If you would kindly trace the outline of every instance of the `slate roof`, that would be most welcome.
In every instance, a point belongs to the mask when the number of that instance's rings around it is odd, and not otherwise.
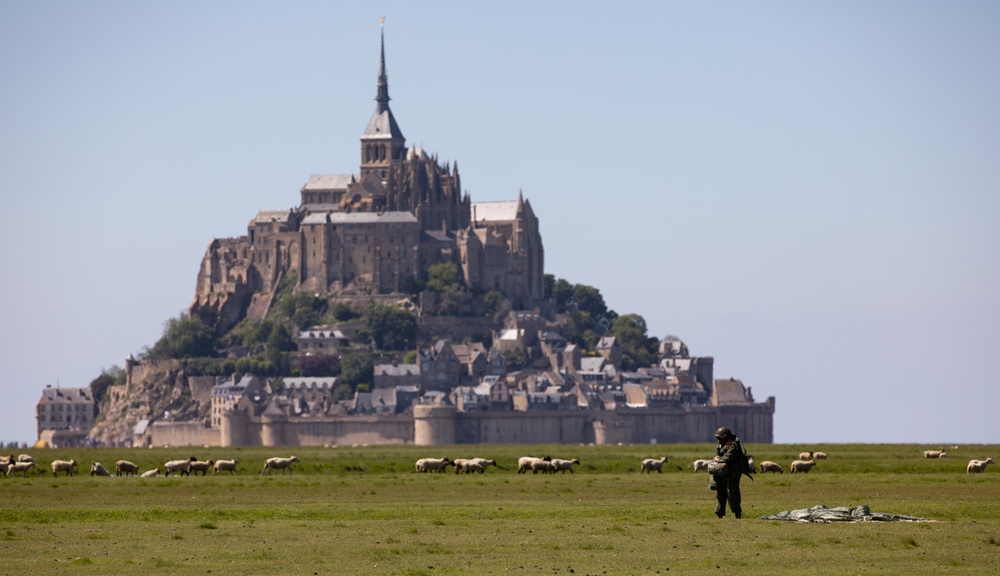
[[[343,225],[356,224],[385,223],[418,223],[418,219],[409,211],[388,211],[380,214],[375,212],[354,212],[348,213],[344,212],[324,213],[312,213],[303,218],[303,224],[323,224],[327,222]]]
[[[511,221],[516,220],[518,201],[475,202],[471,204],[472,208],[472,214],[476,222],[489,221]]]
[[[91,393],[91,389],[88,387],[73,388],[51,387],[46,387],[43,391],[42,397],[39,402],[54,403],[76,404],[81,403],[93,403],[93,399]]]
[[[357,181],[357,177],[353,174],[319,174],[317,175],[311,175],[301,190],[308,191],[345,190],[351,184]]]
[[[405,139],[390,109],[387,106],[383,111],[376,107],[363,134],[364,139],[392,139],[392,138]]]

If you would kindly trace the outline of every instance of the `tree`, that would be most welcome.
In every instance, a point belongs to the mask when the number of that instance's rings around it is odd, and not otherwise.
[[[573,298],[578,310],[589,313],[591,317],[598,321],[606,317],[608,313],[608,309],[600,292],[597,288],[582,284],[576,284],[573,289]]]
[[[168,319],[164,324],[163,334],[157,342],[148,352],[149,357],[156,359],[173,359],[214,356],[214,344],[213,329],[197,316],[190,316],[182,313],[176,318]]]
[[[377,348],[385,350],[404,350],[414,348],[418,331],[416,315],[396,307],[379,304],[373,304],[366,313],[366,323],[365,336],[373,341]]]
[[[349,305],[340,301],[333,308],[332,315],[335,320],[339,322],[346,322],[357,318],[361,316],[361,314]]]
[[[613,323],[610,332],[617,340],[622,349],[622,363],[623,369],[630,370],[652,365],[655,360],[659,342],[657,338],[647,336],[647,327],[646,322],[642,316],[637,314],[626,314],[616,318]]]
[[[341,370],[338,382],[349,387],[353,393],[359,385],[364,384],[370,385],[373,379],[373,360],[371,354],[364,352],[356,352],[345,355],[341,359]]]
[[[281,364],[283,361],[283,353],[288,352],[295,351],[297,346],[288,329],[284,324],[278,323],[272,329],[267,341],[267,349],[266,356],[269,361],[275,364]]]
[[[452,287],[460,287],[462,283],[462,279],[457,266],[452,262],[444,261],[435,263],[428,268],[428,279],[426,283],[427,289],[437,292],[443,292]]]
[[[510,348],[503,351],[503,356],[509,368],[514,369],[522,367],[525,362],[524,354],[520,348]]]
[[[510,301],[502,291],[496,290],[492,290],[483,296],[483,301],[486,315],[490,317],[495,321],[500,321],[511,309]]]
[[[298,364],[299,372],[302,376],[311,377],[324,377],[335,376],[341,372],[339,358],[333,355],[324,355],[320,356],[304,356],[298,359]]]
[[[556,280],[555,276],[551,274],[544,274],[543,279],[543,295],[544,299],[548,300],[553,297],[553,292]]]
[[[107,389],[113,385],[121,385],[126,383],[126,373],[122,368],[116,365],[110,367],[102,370],[100,375],[92,381],[89,385],[94,402],[99,404],[106,394]]]
[[[554,297],[557,305],[560,309],[566,306],[573,298],[573,285],[566,280],[561,278],[554,281],[551,292],[552,297]]]

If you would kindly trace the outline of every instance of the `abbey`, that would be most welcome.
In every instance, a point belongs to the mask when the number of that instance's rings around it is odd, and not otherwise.
[[[211,310],[226,325],[237,322],[245,312],[252,318],[267,308],[264,301],[285,277],[293,280],[296,290],[347,295],[372,295],[400,293],[408,282],[426,279],[429,267],[438,262],[454,262],[461,271],[468,289],[475,291],[501,290],[516,308],[528,308],[544,300],[544,252],[538,221],[529,202],[519,193],[517,200],[473,203],[468,193],[463,193],[457,164],[444,166],[418,146],[409,147],[390,108],[383,33],[375,109],[360,139],[361,165],[358,173],[312,175],[301,189],[298,208],[260,211],[248,226],[247,236],[211,240],[200,268],[192,310]]]

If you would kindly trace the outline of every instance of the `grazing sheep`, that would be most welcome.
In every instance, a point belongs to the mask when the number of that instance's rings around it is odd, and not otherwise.
[[[51,467],[54,478],[58,472],[64,472],[68,476],[73,475],[73,471],[77,468],[78,463],[74,458],[68,461],[62,460],[56,460],[51,463]]]
[[[139,473],[139,467],[135,464],[126,460],[118,460],[115,465],[116,469],[116,476],[122,476],[135,475]]]
[[[169,476],[170,472],[177,472],[184,476],[190,475],[190,463],[197,461],[196,457],[192,456],[185,460],[175,460],[166,462],[164,466],[165,476]]]
[[[761,474],[768,472],[777,473],[783,474],[783,467],[776,463],[772,461],[763,461],[760,466],[760,470]]]
[[[532,469],[532,463],[536,461],[551,461],[551,456],[545,456],[541,458],[533,457],[523,457],[519,458],[518,463],[518,474],[522,474],[527,472]]]
[[[0,473],[6,478],[9,467],[13,465],[13,462],[0,460]]]
[[[27,477],[28,470],[36,466],[36,462],[30,461],[32,462],[16,462],[10,463],[8,467],[6,472],[6,476],[8,477],[19,472],[23,473],[24,477]]]
[[[112,474],[104,467],[102,463],[96,461],[92,463],[90,474],[93,476],[105,476],[110,477]]]
[[[236,459],[231,460],[219,460],[215,462],[214,466],[214,470],[213,474],[217,474],[221,471],[229,471],[231,474],[238,473],[237,468],[237,464],[240,462]]]
[[[299,460],[295,455],[287,458],[279,457],[273,457],[266,460],[261,472],[261,477],[266,470],[270,476],[272,470],[277,469],[282,470],[282,474],[284,475],[286,468],[291,475],[292,471],[291,464],[294,462],[299,462]]]
[[[692,464],[693,470],[696,472],[700,470],[708,471],[708,466],[711,461],[703,459],[697,459]]]
[[[468,461],[463,464],[461,468],[461,472],[468,474],[477,472],[481,474],[485,472],[486,467],[482,464],[478,462],[472,461]],[[456,474],[459,473],[459,466],[455,464]]]
[[[923,458],[943,458],[947,457],[947,451],[942,449],[943,450],[929,450],[923,451]]]
[[[811,450],[810,452],[802,452],[798,455],[798,459],[803,461],[808,460],[812,460],[814,454]]]
[[[793,473],[801,472],[802,473],[808,473],[812,468],[815,464],[815,460],[796,460],[791,463],[791,468],[790,472]]]
[[[577,459],[565,460],[567,459],[552,459],[551,464],[553,468],[553,472],[558,471],[565,473],[565,471],[570,471],[573,475],[573,465],[579,465],[580,461]]]
[[[555,473],[556,468],[552,460],[537,459],[532,461],[530,464],[530,468],[533,474],[537,474],[540,470],[543,474],[548,473]]]
[[[153,469],[149,470],[142,473],[140,477],[145,478],[155,477],[159,476],[159,471],[158,467]]]
[[[454,466],[454,462],[445,456],[441,458],[424,458],[420,459],[415,462],[415,470],[420,473],[427,472],[436,472],[441,473],[446,472],[447,466]]]
[[[996,463],[992,458],[988,458],[985,460],[970,460],[967,466],[967,473],[981,473],[986,469],[987,465]]]
[[[487,467],[491,465],[496,466],[496,461],[480,458],[473,458],[469,459],[457,459],[452,462],[455,469],[455,474],[464,473],[471,473],[473,472],[484,473]]]
[[[649,458],[641,460],[640,473],[647,472],[645,473],[650,473],[654,470],[661,474],[662,472],[663,464],[667,461],[667,457],[665,456],[659,459]]]
[[[17,462],[25,463],[28,462],[35,462],[35,461],[34,457],[28,454],[20,454],[17,459]]]
[[[816,460],[824,460],[828,458],[828,455],[824,452],[814,452],[813,455],[813,459]]]
[[[188,468],[188,472],[196,475],[197,472],[201,472],[203,476],[207,475],[207,471],[213,468],[214,462],[212,459],[207,461],[191,461]]]

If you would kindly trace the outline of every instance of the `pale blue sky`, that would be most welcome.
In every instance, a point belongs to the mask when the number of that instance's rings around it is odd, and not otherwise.
[[[164,321],[189,306],[201,257],[211,238],[241,235],[258,209],[293,207],[309,174],[357,171],[360,135],[374,107],[380,16],[386,16],[386,47],[392,109],[407,140],[460,165],[463,185],[476,201],[513,199],[521,189],[541,219],[547,273],[600,288],[611,309],[644,316],[654,336],[679,335],[694,354],[715,356],[717,377],[741,377],[760,400],[776,395],[776,442],[920,442],[930,444],[1000,442],[992,413],[1000,398],[995,358],[1000,320],[1000,5],[994,2],[682,3],[357,3],[340,7],[317,2],[29,3],[0,1],[0,188],[8,221],[0,230],[0,295],[8,310],[0,326],[0,441],[34,441],[34,407],[45,385],[85,386],[104,368],[157,341]]]

